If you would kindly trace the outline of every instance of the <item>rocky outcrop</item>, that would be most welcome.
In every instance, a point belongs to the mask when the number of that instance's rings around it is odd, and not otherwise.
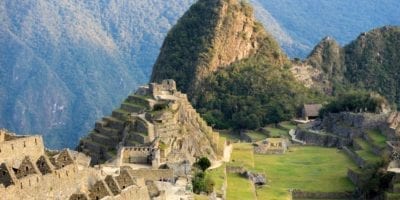
[[[387,138],[392,139],[394,139],[400,136],[400,113],[398,112],[393,112],[389,114],[389,117],[388,117],[386,122],[387,126],[385,126],[381,129],[383,129],[383,133],[385,133]]]
[[[326,37],[316,45],[306,60],[302,62],[298,61],[294,61],[291,70],[296,79],[305,85],[306,87],[315,89],[324,93],[331,95],[333,91],[334,83],[342,81],[343,77],[344,59],[344,53],[342,48],[332,37]]]
[[[178,89],[188,93],[190,98],[195,90],[198,90],[202,80],[212,73],[237,61],[256,54],[263,45],[260,41],[272,36],[265,33],[261,24],[255,21],[252,8],[246,3],[242,1],[232,0],[200,0],[190,8],[169,33],[162,46],[160,54],[154,66],[151,78],[152,82],[158,82],[168,78],[175,79],[177,82]],[[273,62],[282,64],[286,59],[275,41],[268,40],[271,51],[264,52],[272,55],[276,58]]]

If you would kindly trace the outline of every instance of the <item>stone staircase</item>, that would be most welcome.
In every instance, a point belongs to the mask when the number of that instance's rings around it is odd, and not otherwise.
[[[116,149],[118,145],[123,139],[123,133],[127,123],[131,118],[131,113],[139,113],[149,109],[151,104],[146,98],[136,95],[130,95],[121,105],[118,109],[114,110],[111,115],[103,118],[95,123],[95,128],[89,133],[87,137],[81,139],[80,145],[78,148],[83,152],[91,156],[92,158],[92,164],[103,162],[109,159],[113,156],[115,156]],[[136,145],[150,142],[143,133],[138,133],[128,139],[126,143],[130,145]]]

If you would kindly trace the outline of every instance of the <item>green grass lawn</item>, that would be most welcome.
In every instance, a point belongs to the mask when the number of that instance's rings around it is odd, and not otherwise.
[[[246,134],[250,137],[253,142],[258,141],[259,141],[263,140],[267,138],[267,135],[263,133],[256,131],[248,131]]]
[[[373,143],[379,147],[383,148],[386,147],[386,137],[378,130],[369,130],[371,131],[367,131],[367,135],[372,139]]]
[[[249,143],[235,143],[237,144],[233,144],[233,150],[231,156],[231,161],[229,164],[240,166],[244,166],[245,168],[249,169],[254,167],[254,159],[253,146]]]
[[[214,189],[216,192],[222,194],[222,190],[221,190],[224,184],[226,178],[225,169],[226,165],[224,164],[220,167],[215,169],[207,170],[207,176],[208,176],[215,182]]]
[[[271,155],[267,156],[263,155],[255,155],[255,171],[265,172],[270,182],[268,186],[257,190],[258,199],[286,199],[290,197],[288,190],[291,189],[299,189],[307,191],[333,192],[348,191],[354,190],[354,186],[347,177],[347,168],[358,168],[343,152],[331,148],[313,147],[296,147],[289,150],[292,152],[288,152],[284,155]]]
[[[254,191],[254,187],[250,182],[249,180],[245,178],[238,174],[228,173],[227,178],[228,182],[227,195],[227,200],[251,200],[256,199],[256,197]]]
[[[288,130],[292,129],[296,129],[297,128],[296,124],[295,124],[291,122],[283,122],[279,123],[279,125]]]
[[[370,163],[373,163],[378,162],[382,159],[380,157],[376,155],[372,152],[372,148],[370,144],[366,141],[361,138],[357,138],[353,140],[363,149],[354,152],[358,154],[358,155],[366,161]]]
[[[265,128],[269,131],[270,134],[270,137],[289,137],[288,130],[281,129],[273,127],[272,127],[269,126]]]
[[[251,150],[253,148],[251,144],[241,143],[243,144],[235,144],[231,159],[238,163],[243,163],[248,169],[266,174],[268,181],[268,185],[257,189],[257,199],[275,199],[279,200],[286,199],[290,199],[289,189],[301,189],[307,191],[333,192],[346,191],[350,191],[354,190],[354,186],[347,177],[347,169],[350,168],[356,169],[358,167],[344,153],[336,149],[319,147],[292,147],[289,152],[283,155],[265,155],[253,154]],[[238,184],[229,182],[232,180],[239,182],[239,177],[230,177],[233,175],[228,175],[228,194],[232,198],[240,192],[248,193],[246,184],[244,182],[237,188]],[[234,194],[229,194],[231,191]]]
[[[236,134],[229,130],[216,130],[218,133],[219,131],[220,137],[224,137],[227,141],[235,142],[240,140],[240,135]]]

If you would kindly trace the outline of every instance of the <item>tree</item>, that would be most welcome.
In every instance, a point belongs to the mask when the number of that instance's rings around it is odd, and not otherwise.
[[[206,157],[203,157],[199,159],[195,164],[196,166],[200,168],[203,172],[211,166],[211,164],[210,160]]]

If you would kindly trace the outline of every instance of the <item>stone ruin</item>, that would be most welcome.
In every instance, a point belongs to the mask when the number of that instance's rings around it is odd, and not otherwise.
[[[287,151],[289,142],[287,139],[281,138],[268,138],[264,140],[256,143],[254,143],[254,152],[258,154],[283,154]]]
[[[113,111],[111,116],[105,117],[96,123],[95,128],[87,137],[81,139],[78,150],[92,157],[92,165],[99,164],[111,159],[117,159],[119,163],[144,164],[153,166],[156,169],[163,165],[170,163],[180,163],[184,161],[188,161],[192,163],[199,157],[205,156],[213,160],[220,158],[222,156],[225,143],[219,142],[219,134],[213,131],[199,115],[189,102],[186,95],[176,90],[176,85],[174,80],[164,80],[161,84],[153,83],[140,87],[135,93],[131,95],[124,101],[119,109]]]
[[[193,163],[197,158],[205,156],[213,160],[221,158],[226,144],[219,141],[219,134],[212,130],[189,103],[186,95],[177,91],[174,80],[167,80],[159,84],[153,83],[139,88],[135,94],[131,95],[124,101],[119,109],[113,111],[112,115],[104,118],[96,123],[93,131],[86,137],[81,140],[78,148],[79,152],[66,149],[59,151],[45,150],[41,136],[17,136],[4,130],[0,130],[0,196],[5,200],[24,199],[69,199],[73,200],[92,199],[130,199],[145,200],[153,198],[160,199],[165,199],[166,192],[158,189],[156,182],[169,182],[173,183],[180,177],[187,177]],[[150,167],[132,168],[132,165],[146,165]]]
[[[7,200],[28,199],[69,199],[73,200],[92,199],[131,199],[146,200],[150,198],[143,176],[138,176],[134,170],[126,168],[121,168],[119,174],[106,176],[102,174],[101,170],[89,167],[90,158],[80,153],[66,149],[59,151],[45,151],[41,136],[17,136],[4,130],[0,130],[0,193],[1,199]]]

